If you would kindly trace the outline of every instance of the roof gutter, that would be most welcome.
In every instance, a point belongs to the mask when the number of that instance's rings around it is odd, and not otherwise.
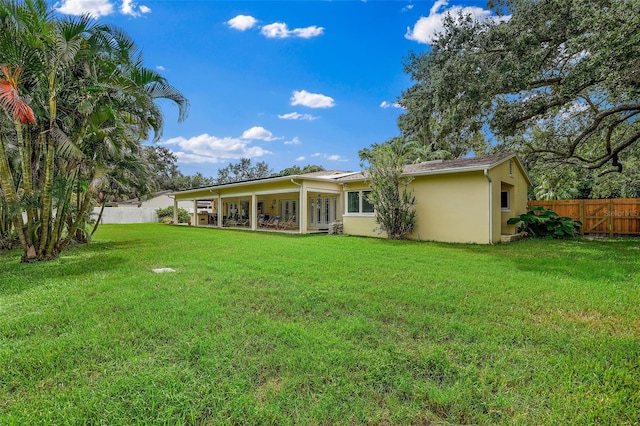
[[[487,164],[487,165],[478,166],[474,166],[455,168],[441,169],[426,171],[422,171],[403,173],[402,174],[403,177],[414,176],[421,176],[438,175],[471,172],[481,171],[485,172],[486,177],[486,171],[490,169],[496,165]],[[367,177],[362,177],[364,178],[353,179],[343,182],[337,182],[343,184],[351,182],[357,182],[366,181]]]
[[[493,214],[492,191],[492,180],[488,173],[488,169],[485,168],[483,171],[484,176],[487,178],[489,184],[488,187],[489,188],[488,192],[489,212],[489,244],[493,244]]]
[[[437,174],[445,174],[458,173],[478,171],[486,171],[494,166],[492,165],[486,165],[482,166],[473,166],[453,168],[443,169],[439,169],[427,171],[423,171],[404,173],[401,175],[406,176],[416,176]]]

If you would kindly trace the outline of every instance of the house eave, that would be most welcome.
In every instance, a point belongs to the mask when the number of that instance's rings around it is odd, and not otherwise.
[[[521,171],[525,177],[529,186],[532,186],[532,182],[525,169],[516,154],[511,154],[491,163],[462,167],[455,167],[443,169],[427,170],[412,172],[406,172],[402,173],[402,177],[412,177],[436,175],[447,174],[471,172],[485,172],[485,170],[490,170],[503,163],[510,160],[515,159]],[[362,182],[366,181],[366,177],[348,180],[338,182],[343,185],[352,182]]]
[[[187,195],[196,193],[207,192],[214,193],[219,190],[233,188],[239,188],[253,186],[259,184],[281,182],[287,182],[293,180],[297,180],[321,182],[332,182],[337,183],[337,177],[319,177],[300,175],[290,175],[288,176],[282,176],[238,182],[211,186],[180,191],[176,191],[170,194],[174,196]]]

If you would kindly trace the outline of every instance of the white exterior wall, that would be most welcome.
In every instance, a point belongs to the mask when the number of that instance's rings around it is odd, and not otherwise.
[[[109,207],[105,207],[100,224],[121,224],[144,223],[149,223],[158,222],[158,218],[154,208]],[[94,208],[92,218],[97,219],[100,212],[100,207]]]
[[[101,221],[101,224],[121,224],[144,223],[151,223],[158,222],[158,218],[155,210],[159,208],[173,207],[174,203],[174,199],[166,195],[161,195],[145,201],[140,201],[140,208],[135,204],[124,204],[117,207],[105,207]],[[180,201],[177,205],[192,214],[194,210],[193,205],[193,201]],[[100,207],[94,207],[92,218],[97,220],[100,211]]]

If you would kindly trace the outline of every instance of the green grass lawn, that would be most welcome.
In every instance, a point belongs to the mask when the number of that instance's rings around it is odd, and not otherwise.
[[[593,241],[522,241],[506,245],[484,246],[402,242],[340,236],[306,236],[153,225],[102,226],[91,245],[74,247],[54,262],[22,265],[19,252],[0,253],[0,424],[301,424],[572,424],[631,425],[640,423],[640,240]],[[176,273],[156,274],[151,268],[172,267]]]

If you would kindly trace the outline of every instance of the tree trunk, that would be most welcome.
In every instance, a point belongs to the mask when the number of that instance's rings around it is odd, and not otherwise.
[[[104,200],[103,202],[100,209],[99,215],[94,226],[90,235],[93,236],[94,234],[97,230],[99,225],[102,218],[105,207],[106,202]]]
[[[0,187],[2,188],[7,208],[10,210],[15,206],[18,200],[13,178],[8,161],[8,158],[6,153],[4,140],[0,137]],[[34,258],[33,253],[34,249],[33,245],[29,243],[25,235],[23,218],[21,213],[19,213],[14,215],[13,220],[14,224],[14,228],[24,252],[23,260],[29,261]]]
[[[86,190],[84,198],[81,206],[78,211],[76,219],[71,226],[65,239],[57,245],[57,253],[64,251],[68,245],[74,237],[77,229],[82,221],[84,216],[88,210],[90,205],[91,197],[91,190]]]
[[[18,120],[14,120],[14,125],[17,137],[19,153],[21,157],[22,175],[22,187],[28,199],[28,205],[26,210],[27,214],[27,229],[25,237],[29,246],[33,246],[33,232],[34,220],[36,216],[36,210],[33,205],[34,192],[31,156],[31,146],[30,141],[25,141],[22,124]]]
[[[46,252],[51,232],[52,200],[52,191],[55,160],[55,149],[53,137],[51,133],[55,127],[57,108],[55,94],[55,75],[53,72],[49,77],[49,124],[48,133],[46,137],[46,151],[44,159],[45,163],[44,180],[42,191],[42,219],[39,246],[38,252],[40,257]]]

